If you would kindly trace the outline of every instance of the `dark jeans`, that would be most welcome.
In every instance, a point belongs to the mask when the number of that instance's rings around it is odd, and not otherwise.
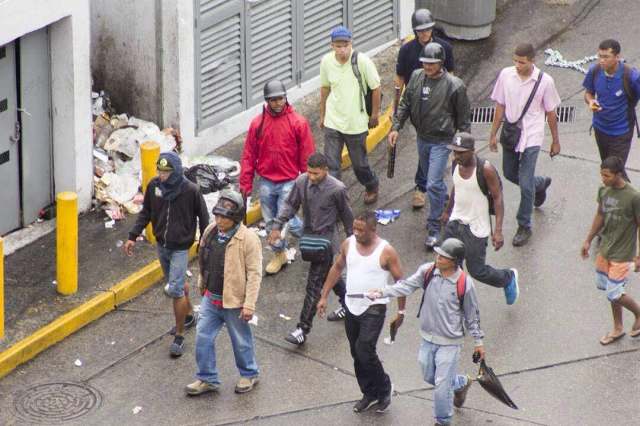
[[[345,134],[333,129],[325,128],[324,137],[324,153],[327,158],[330,174],[337,179],[341,179],[341,162],[343,146],[346,144],[347,148],[357,180],[364,186],[367,191],[376,191],[378,188],[378,179],[368,163],[366,148],[366,139],[369,132],[353,135]]]
[[[496,269],[486,264],[486,251],[488,244],[488,237],[482,238],[476,237],[471,231],[469,226],[465,225],[458,221],[449,221],[445,228],[445,234],[443,240],[450,238],[456,238],[462,241],[465,247],[465,260],[467,269],[470,275],[475,279],[494,287],[503,288],[508,285],[511,280],[512,274],[510,270],[506,269]]]
[[[626,166],[626,164],[630,150],[634,130],[632,127],[631,131],[626,134],[618,136],[612,136],[602,132],[594,128],[595,133],[595,137],[601,160],[603,160],[610,156],[618,156]],[[625,171],[624,176],[627,181],[629,181]]]
[[[391,389],[391,382],[389,377],[385,372],[376,350],[376,345],[385,320],[386,305],[378,304],[370,306],[363,314],[357,316],[353,315],[347,310],[345,321],[345,328],[350,347],[351,354],[354,360],[354,367],[357,380],[362,393],[366,396],[380,399],[388,395]]]
[[[310,332],[313,320],[316,314],[316,306],[320,298],[322,288],[332,264],[332,258],[328,262],[322,263],[310,263],[306,289],[306,293],[298,325],[306,334]],[[338,297],[340,302],[343,307],[345,306],[344,300],[346,292],[346,285],[341,277],[332,290]]]
[[[445,143],[440,143],[423,139],[417,136],[417,145],[419,158],[418,167],[415,177],[416,186],[421,192],[426,192],[429,202],[429,209],[427,217],[427,228],[429,235],[438,235],[441,229],[440,218],[445,207],[447,196],[447,187],[444,179],[446,172],[448,159],[451,152]]]
[[[532,225],[532,219],[531,219],[536,191],[544,189],[545,178],[541,176],[535,176],[535,169],[540,147],[529,147],[523,152],[517,152],[513,150],[503,149],[503,171],[505,178],[520,187],[521,198],[516,218],[519,225],[530,229]]]

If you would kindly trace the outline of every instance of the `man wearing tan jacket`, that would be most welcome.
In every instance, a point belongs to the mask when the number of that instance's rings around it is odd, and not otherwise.
[[[198,395],[219,389],[220,382],[216,365],[215,340],[222,326],[226,324],[231,341],[236,363],[241,377],[235,388],[235,393],[245,393],[251,391],[258,382],[259,371],[255,356],[255,347],[253,335],[248,322],[252,319],[254,314],[262,276],[262,251],[259,237],[242,224],[245,210],[242,195],[235,191],[226,190],[221,193],[219,201],[212,211],[215,217],[215,223],[207,227],[201,239],[198,258],[200,271],[198,282],[198,287],[203,297],[200,306],[200,312],[196,336],[196,362],[197,366],[196,381],[186,386],[186,394],[191,395]]]

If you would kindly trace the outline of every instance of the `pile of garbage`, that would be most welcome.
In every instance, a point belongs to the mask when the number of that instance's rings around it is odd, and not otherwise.
[[[239,173],[240,169],[239,163],[224,157],[214,155],[201,157],[188,158],[182,154],[182,140],[178,130],[171,128],[160,129],[156,124],[125,114],[116,114],[112,107],[108,96],[103,92],[92,92],[93,128],[93,149],[94,191],[96,203],[113,220],[124,219],[126,214],[138,214],[142,208],[140,144],[146,141],[156,141],[160,146],[160,152],[174,151],[181,156],[186,176],[194,182],[199,184],[209,207],[213,207],[217,201],[219,190],[230,184]]]

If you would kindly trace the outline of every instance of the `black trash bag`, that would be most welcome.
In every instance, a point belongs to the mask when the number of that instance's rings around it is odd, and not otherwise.
[[[219,179],[218,175],[219,171],[213,166],[205,164],[198,164],[187,169],[184,174],[191,181],[199,185],[200,189],[203,194],[206,194],[224,189],[231,182],[229,178],[225,176],[223,179]]]
[[[509,407],[517,410],[518,408],[508,395],[491,367],[487,366],[483,359],[480,363],[480,367],[477,378],[478,383],[491,395]]]

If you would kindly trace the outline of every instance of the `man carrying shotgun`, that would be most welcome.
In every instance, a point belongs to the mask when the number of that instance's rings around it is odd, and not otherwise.
[[[372,210],[356,216],[353,223],[353,234],[341,244],[340,251],[326,278],[317,310],[322,317],[326,312],[328,294],[339,279],[343,270],[347,267],[346,284],[347,290],[345,328],[354,362],[355,374],[364,397],[354,405],[353,410],[358,413],[366,410],[375,405],[378,413],[384,412],[390,406],[393,387],[389,377],[385,372],[376,350],[376,345],[385,320],[386,306],[390,298],[380,298],[374,301],[367,298],[365,294],[375,289],[384,287],[394,281],[400,280],[403,274],[398,254],[390,244],[376,234],[376,216]],[[404,318],[405,297],[399,297],[398,302],[398,311],[394,324],[398,328]]]

